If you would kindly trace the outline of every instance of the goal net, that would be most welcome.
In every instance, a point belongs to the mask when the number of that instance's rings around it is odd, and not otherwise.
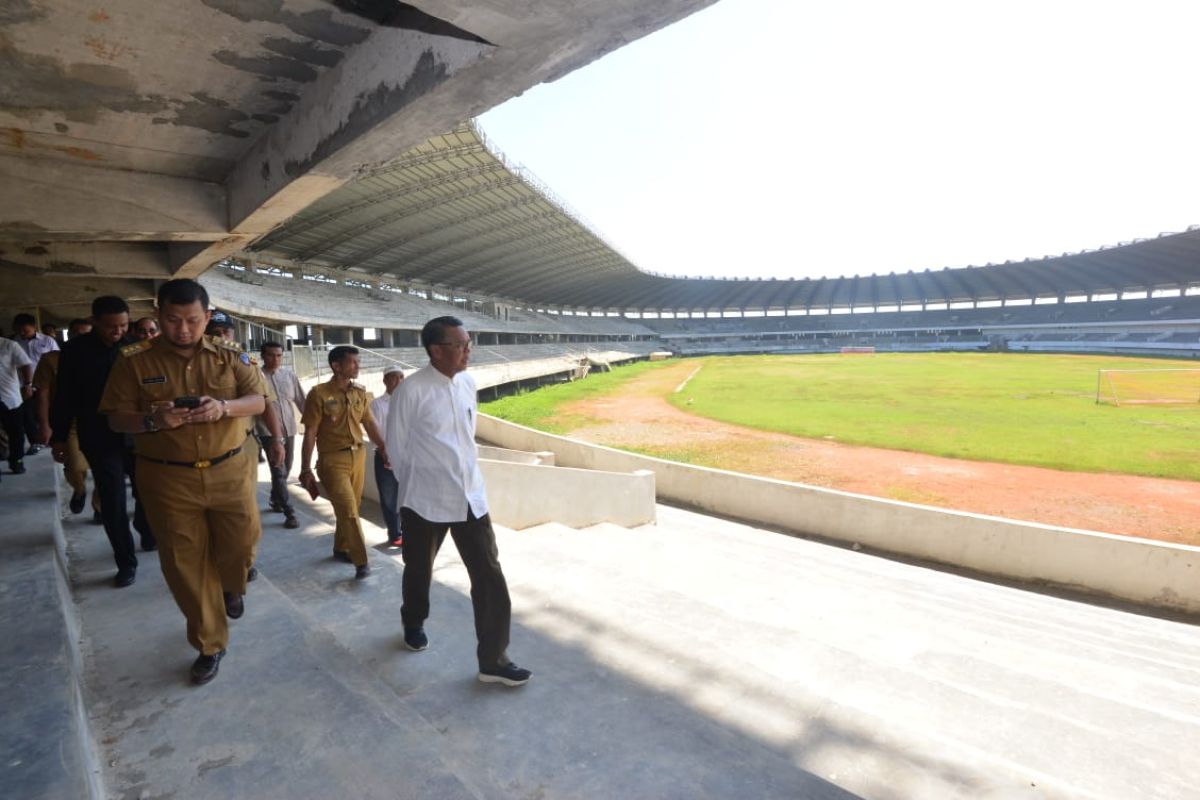
[[[1200,404],[1200,368],[1174,368],[1168,369],[1116,370],[1098,370],[1096,402],[1118,405],[1157,404]]]

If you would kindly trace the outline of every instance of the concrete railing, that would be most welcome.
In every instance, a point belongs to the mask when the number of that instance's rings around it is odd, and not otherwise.
[[[1178,612],[1200,614],[1200,548],[947,510],[661,460],[548,434],[482,414],[478,416],[477,433],[482,441],[517,450],[554,452],[561,466],[622,472],[654,471],[658,496],[701,510],[889,553],[968,569],[994,576],[1063,588]]]
[[[512,450],[481,446],[479,462],[486,486],[490,515],[495,523],[517,530],[553,521],[573,528],[582,528],[606,522],[626,527],[633,527],[654,522],[656,513],[655,475],[645,470],[623,473],[553,467],[555,455],[548,453],[519,453]],[[367,444],[367,474],[364,481],[364,497],[380,502],[374,475],[374,445]]]

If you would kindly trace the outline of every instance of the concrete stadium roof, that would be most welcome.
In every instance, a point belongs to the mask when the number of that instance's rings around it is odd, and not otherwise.
[[[78,313],[79,301],[100,292],[141,299],[152,295],[154,280],[196,276],[355,177],[388,162],[432,135],[710,4],[715,0],[322,0],[127,0],[110,4],[20,1],[0,5],[0,309],[38,307]]]
[[[330,194],[255,243],[243,256],[303,271],[347,271],[389,283],[430,287],[450,294],[505,297],[537,307],[645,311],[871,307],[933,303],[972,302],[1178,289],[1200,286],[1200,229],[1095,250],[988,266],[822,279],[714,279],[673,277],[641,271],[531,175],[506,159],[473,124],[465,124],[412,150],[393,163]]]

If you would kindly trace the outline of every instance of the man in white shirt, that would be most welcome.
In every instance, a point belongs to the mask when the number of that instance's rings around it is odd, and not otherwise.
[[[281,463],[270,466],[271,482],[270,510],[285,514],[284,528],[292,529],[299,527],[287,488],[287,481],[294,459],[294,439],[298,431],[296,414],[304,411],[306,395],[294,371],[282,366],[283,348],[278,342],[268,341],[261,348],[264,379],[274,391],[274,400],[268,399],[268,405],[273,407],[281,429],[284,457]],[[255,423],[256,435],[265,444],[272,439],[271,429],[264,417],[259,417]]]
[[[60,350],[56,339],[38,331],[36,319],[29,313],[20,313],[13,318],[14,339],[28,357],[33,371],[36,371],[41,356],[45,353]],[[43,438],[40,433],[40,425],[37,413],[36,389],[31,386],[31,390],[21,409],[21,418],[24,434],[29,439],[29,449],[27,455],[35,454],[41,450],[40,442]]]
[[[388,532],[388,542],[391,547],[402,547],[403,543],[397,503],[397,493],[398,485],[391,469],[385,465],[381,454],[376,450],[374,461],[374,472],[380,504]],[[401,367],[393,364],[385,369],[382,378],[386,393],[371,401],[371,411],[386,441],[388,437],[388,414],[391,395],[405,378]]]
[[[430,364],[409,376],[392,395],[387,424],[387,447],[398,485],[398,500],[404,537],[403,605],[401,611],[405,645],[412,650],[425,650],[429,641],[422,627],[429,614],[429,596],[433,563],[448,529],[469,574],[478,645],[479,680],[520,687],[530,679],[531,671],[517,667],[506,655],[510,632],[511,602],[499,559],[474,439],[476,424],[476,385],[466,371],[472,342],[460,319],[447,316],[428,321],[421,332],[421,342],[430,358]]]
[[[0,421],[8,439],[8,460],[11,473],[18,474],[25,472],[23,461],[24,434],[25,428],[22,419],[22,403],[32,396],[32,377],[33,369],[29,358],[22,347],[13,340],[0,338]]]

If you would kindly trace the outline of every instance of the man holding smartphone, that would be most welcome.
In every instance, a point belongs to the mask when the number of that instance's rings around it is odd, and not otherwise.
[[[250,549],[261,531],[254,486],[240,456],[246,437],[246,418],[263,412],[266,391],[260,374],[240,348],[203,335],[210,316],[207,290],[194,280],[176,279],[161,285],[157,297],[160,337],[126,346],[113,368],[99,406],[113,430],[133,434],[138,463],[137,484],[153,529],[159,532],[160,561],[164,577],[187,622],[188,641],[200,652],[191,669],[191,682],[202,685],[215,678],[230,637],[226,617],[241,617]]]

